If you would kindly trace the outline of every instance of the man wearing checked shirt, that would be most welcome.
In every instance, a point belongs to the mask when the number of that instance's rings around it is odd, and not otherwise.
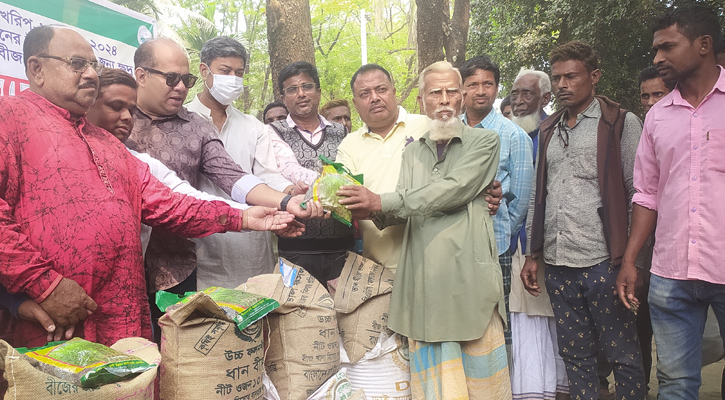
[[[505,336],[507,351],[510,360],[511,338],[509,308],[509,297],[511,286],[512,253],[510,248],[511,236],[520,230],[526,216],[533,180],[533,148],[532,141],[525,131],[492,108],[497,95],[500,75],[499,67],[493,63],[488,56],[478,56],[465,61],[460,68],[463,81],[463,99],[466,111],[461,117],[464,123],[475,128],[491,129],[499,134],[501,146],[496,179],[502,183],[503,199],[498,212],[493,218],[499,261],[503,275],[505,301],[507,310]]]

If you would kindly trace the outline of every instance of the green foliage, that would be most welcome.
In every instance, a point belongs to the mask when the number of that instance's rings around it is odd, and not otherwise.
[[[503,88],[500,98],[507,94],[520,67],[534,68],[550,73],[548,54],[555,46],[575,39],[590,43],[598,53],[603,77],[597,87],[598,93],[607,96],[632,110],[639,110],[639,92],[636,79],[640,70],[651,64],[653,57],[651,46],[653,38],[651,27],[657,16],[670,4],[706,3],[722,10],[723,0],[598,0],[510,0],[503,2],[496,0],[473,0],[472,5],[468,56],[487,54],[500,64]]]
[[[367,49],[367,62],[378,63],[389,71],[393,77],[397,92],[399,103],[412,112],[417,110],[416,99],[417,91],[411,91],[417,82],[416,55],[415,48],[409,44],[408,32],[412,19],[409,15],[409,2],[396,0],[383,4],[379,1],[343,0],[337,2],[313,0],[311,4],[312,28],[316,54],[316,65],[320,75],[322,90],[322,104],[332,99],[345,98],[352,104],[352,93],[350,87],[350,80],[353,74],[362,64],[360,29],[360,9],[366,9]],[[362,124],[353,106],[353,130]]]
[[[231,36],[243,43],[248,52],[247,69],[245,76],[245,90],[242,96],[234,102],[234,106],[242,111],[256,116],[261,112],[266,104],[272,100],[271,87],[268,83],[268,67],[269,63],[267,53],[265,14],[265,0],[173,0],[180,6],[199,16],[191,20],[183,20],[173,27],[189,52],[190,57],[191,73],[199,74],[199,52],[205,42],[220,35]],[[204,83],[200,80],[190,91],[186,101],[191,101],[203,88]]]
[[[360,10],[365,9],[367,14],[366,23],[367,32],[368,62],[378,63],[390,71],[393,76],[400,103],[410,111],[417,112],[417,73],[415,43],[408,38],[413,23],[411,2],[407,0],[394,0],[385,2],[381,0],[310,0],[312,29],[316,55],[316,65],[320,74],[322,90],[322,104],[333,99],[344,98],[351,102],[350,78],[362,63],[360,35]],[[199,52],[204,42],[219,35],[233,36],[243,43],[249,54],[248,66],[245,75],[245,92],[233,105],[244,112],[258,116],[267,104],[276,98],[272,88],[267,41],[266,18],[266,0],[111,0],[116,3],[157,18],[173,27],[173,36],[189,50],[191,73],[198,74]],[[204,87],[201,80],[189,91],[188,102]],[[353,127],[359,127],[361,123],[353,107]]]
[[[142,13],[157,19],[159,18],[159,9],[157,4],[155,0],[112,0],[110,1],[117,4],[132,10]]]

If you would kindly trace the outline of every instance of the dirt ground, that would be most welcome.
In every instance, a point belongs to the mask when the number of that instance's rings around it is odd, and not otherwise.
[[[725,361],[721,360],[715,363],[705,366],[702,370],[702,386],[701,384],[699,399],[702,400],[721,400],[721,384],[723,369],[725,365]],[[657,389],[656,368],[654,365],[653,368],[651,378],[650,391],[646,400],[653,400],[657,399]],[[656,360],[656,357],[652,358]]]
[[[699,400],[722,400],[721,389],[721,385],[723,370],[725,366],[725,361],[721,360],[717,362],[704,367],[702,370],[702,383],[699,395]],[[651,374],[650,390],[646,400],[657,400],[657,392],[656,363],[656,349],[653,349],[653,366]],[[609,376],[609,381],[614,382],[613,376]],[[613,385],[610,383],[610,391],[614,391]]]
[[[723,400],[721,393],[721,385],[723,373],[723,369],[725,366],[725,360],[722,359],[717,362],[703,367],[702,372],[702,382],[699,395],[699,400]],[[653,342],[653,355],[652,353],[653,365],[651,375],[650,389],[646,400],[657,400],[658,387],[656,373],[656,348]],[[613,374],[608,377],[610,384],[610,392],[614,392],[614,378]]]

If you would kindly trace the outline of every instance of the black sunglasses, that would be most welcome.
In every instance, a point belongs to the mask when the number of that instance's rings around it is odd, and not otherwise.
[[[145,67],[141,67],[145,70],[151,73],[162,75],[166,78],[166,85],[170,87],[175,87],[181,81],[183,81],[185,88],[192,88],[198,80],[198,77],[192,74],[186,74],[182,75],[174,72],[164,72],[151,68]]]

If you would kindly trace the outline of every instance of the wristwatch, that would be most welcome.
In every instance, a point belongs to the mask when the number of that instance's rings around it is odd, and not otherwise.
[[[279,206],[279,210],[284,211],[288,210],[287,209],[287,206],[289,202],[289,201],[293,196],[288,194],[282,199]]]

